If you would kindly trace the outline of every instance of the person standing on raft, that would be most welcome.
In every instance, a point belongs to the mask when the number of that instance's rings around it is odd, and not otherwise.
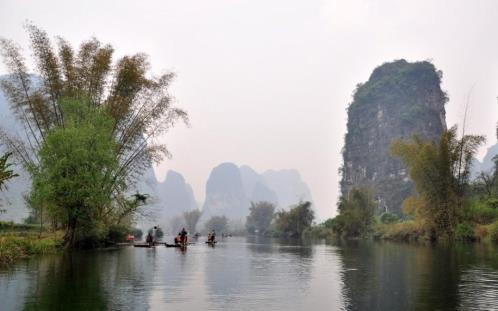
[[[186,245],[187,243],[187,234],[188,234],[186,230],[184,229],[186,228],[182,228],[182,229],[179,235],[180,235],[181,241],[180,239],[181,243],[181,244]]]

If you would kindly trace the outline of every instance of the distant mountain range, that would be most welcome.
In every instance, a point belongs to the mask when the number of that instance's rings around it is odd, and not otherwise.
[[[498,154],[498,144],[497,144],[490,146],[487,150],[485,157],[484,157],[482,162],[474,158],[471,169],[471,174],[472,178],[476,178],[480,173],[480,172],[484,172],[488,173],[492,171],[494,169],[494,165],[493,158],[494,157]]]
[[[296,170],[269,170],[261,174],[246,165],[239,167],[232,163],[223,163],[212,169],[206,184],[206,196],[204,204],[198,204],[191,187],[180,173],[169,170],[164,181],[159,183],[152,168],[145,171],[141,179],[128,190],[130,194],[137,192],[149,194],[150,199],[147,207],[137,220],[144,228],[153,223],[166,223],[166,220],[179,216],[184,212],[202,207],[204,219],[211,215],[225,215],[231,219],[244,220],[249,211],[250,202],[265,201],[274,203],[278,208],[287,209],[290,205],[295,204],[302,200],[313,201],[309,188]],[[0,192],[0,208],[6,212],[0,214],[0,220],[6,220],[20,222],[30,214],[23,196],[28,195],[31,182],[28,173],[19,165],[15,165],[14,169],[20,176],[7,183],[8,190]],[[22,138],[24,134],[24,130],[8,107],[7,100],[0,90],[0,116],[2,128]],[[0,143],[0,155],[7,151]],[[5,77],[0,75],[0,80]]]
[[[213,215],[224,215],[232,219],[243,219],[248,215],[249,211],[250,202],[267,201],[274,203],[278,208],[287,209],[292,205],[302,201],[312,201],[311,193],[308,186],[302,180],[299,174],[296,170],[281,170],[279,171],[269,170],[261,174],[257,173],[253,169],[246,165],[239,167],[232,163],[222,163],[213,169],[206,184],[206,199],[203,206],[203,219]]]

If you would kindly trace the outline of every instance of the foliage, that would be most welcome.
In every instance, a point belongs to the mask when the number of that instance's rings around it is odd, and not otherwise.
[[[246,220],[246,228],[247,232],[252,234],[256,233],[261,234],[265,234],[269,229],[274,215],[275,207],[272,203],[264,201],[259,202],[251,202],[251,205],[249,209],[250,212]]]
[[[484,141],[483,136],[465,135],[458,140],[457,135],[457,127],[455,126],[443,133],[437,143],[422,140],[415,136],[411,142],[404,142],[400,140],[394,142],[391,149],[392,153],[403,161],[407,168],[410,176],[416,185],[417,195],[410,198],[407,209],[417,216],[424,224],[432,240],[442,236],[453,237],[455,225],[460,222],[465,202],[465,196],[469,183],[471,161],[478,148]]]
[[[311,202],[306,201],[298,204],[293,207],[288,211],[280,211],[275,214],[275,228],[278,235],[284,237],[297,238],[301,238],[305,230],[311,227],[314,217],[314,212],[311,207]]]
[[[62,240],[59,236],[55,235],[48,236],[40,239],[34,236],[2,235],[0,238],[0,266],[5,265],[9,265],[20,259],[39,254],[44,254],[56,252],[62,244]]]
[[[174,75],[170,72],[157,77],[148,77],[149,65],[146,55],[141,53],[123,57],[113,62],[113,46],[103,44],[94,38],[82,43],[76,52],[65,39],[58,39],[58,49],[54,48],[47,34],[36,26],[28,24],[26,28],[30,38],[37,76],[31,75],[19,46],[7,39],[0,39],[0,53],[10,74],[1,85],[12,109],[24,127],[25,132],[15,136],[0,128],[0,139],[32,175],[33,190],[28,203],[37,210],[40,220],[46,210],[53,225],[68,228],[64,243],[68,246],[74,246],[76,241],[89,237],[106,238],[108,226],[130,221],[133,214],[138,208],[146,203],[146,196],[139,194],[130,199],[125,196],[126,191],[141,173],[154,162],[170,154],[164,145],[156,143],[156,138],[168,132],[179,119],[188,122],[187,114],[173,105],[168,90]]]
[[[496,173],[481,172],[472,183],[472,194],[476,195],[482,199],[490,199],[496,197],[498,176]]]
[[[226,216],[213,216],[205,223],[204,227],[206,232],[208,232],[214,229],[216,233],[225,233],[228,229],[228,220]]]
[[[474,200],[470,201],[468,205],[465,207],[464,214],[464,219],[473,223],[480,224],[488,224],[498,220],[498,209],[494,207],[495,202],[495,198],[491,198],[487,200]]]
[[[5,231],[15,232],[24,231],[38,231],[39,229],[39,225],[35,224],[30,224],[24,223],[26,224],[21,224],[15,223],[11,221],[7,222],[3,221],[0,221],[0,232]]]
[[[329,224],[334,232],[339,236],[348,237],[359,237],[367,235],[370,230],[373,218],[373,215],[375,207],[375,202],[372,200],[371,195],[366,189],[361,189],[353,188],[347,197],[341,197],[338,206],[340,214],[333,219]]]
[[[195,233],[197,224],[201,216],[201,211],[197,209],[193,209],[195,210],[184,212],[183,214],[184,220],[186,225],[187,231],[191,233]]]
[[[304,231],[303,233],[303,237],[309,239],[327,239],[333,237],[334,235],[332,228],[327,226],[324,222],[320,224],[315,226],[312,226]]]
[[[168,89],[175,74],[167,73],[155,78],[146,77],[150,67],[146,55],[141,53],[130,56],[124,56],[113,63],[114,48],[108,44],[104,45],[95,38],[83,42],[76,53],[73,48],[66,40],[59,38],[57,51],[53,46],[46,32],[29,23],[26,28],[30,38],[36,71],[41,81],[35,81],[29,72],[19,46],[10,40],[0,39],[0,49],[6,66],[10,72],[10,78],[2,82],[2,86],[10,102],[11,107],[25,126],[27,142],[8,136],[5,132],[2,138],[8,146],[24,164],[37,164],[36,154],[42,147],[48,133],[54,128],[63,127],[67,121],[60,103],[60,98],[88,97],[90,107],[107,111],[112,120],[112,129],[111,134],[117,144],[118,168],[110,173],[116,181],[132,177],[150,165],[151,160],[158,160],[168,153],[164,145],[155,144],[153,139],[169,130],[178,119],[188,120],[185,112],[173,106]]]
[[[5,183],[9,180],[13,178],[18,176],[18,174],[15,174],[10,168],[13,164],[8,162],[9,158],[12,154],[13,153],[7,153],[0,157],[0,191],[4,189],[5,189]]]
[[[90,103],[70,100],[59,103],[65,118],[65,126],[61,128],[54,128],[46,134],[44,143],[39,152],[39,166],[29,168],[33,179],[33,185],[30,200],[31,205],[40,208],[45,208],[47,214],[54,220],[67,228],[67,233],[64,239],[66,245],[71,246],[92,234],[99,238],[103,238],[105,233],[102,229],[104,223],[110,224],[110,218],[116,216],[110,193],[106,190],[114,181],[109,172],[114,170],[118,165],[116,155],[116,145],[111,135],[112,127],[112,121],[103,110],[89,108]]]
[[[411,220],[407,220],[409,221],[405,221],[388,224],[376,223],[373,227],[374,233],[374,237],[377,238],[388,240],[404,241],[417,240],[425,236],[425,232],[423,226],[418,222]]]
[[[399,221],[399,217],[395,214],[387,212],[385,212],[381,214],[379,220],[380,218],[381,223],[385,224],[389,224],[394,223]]]
[[[471,241],[475,240],[474,228],[470,224],[466,223],[458,223],[455,229],[455,237],[457,240],[466,241]]]
[[[107,242],[110,243],[114,243],[125,242],[126,240],[127,235],[131,233],[133,229],[126,225],[110,225],[109,228],[107,236]]]
[[[498,220],[490,225],[488,230],[489,234],[489,238],[494,242],[498,242]]]

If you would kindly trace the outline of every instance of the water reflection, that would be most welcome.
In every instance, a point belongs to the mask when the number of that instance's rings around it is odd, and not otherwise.
[[[497,298],[498,278],[496,271],[496,250],[493,245],[473,244],[461,244],[453,246],[440,245],[436,246],[395,243],[375,243],[358,241],[339,244],[344,265],[343,279],[345,284],[344,293],[348,310],[486,310],[498,308]],[[488,267],[492,273],[482,273],[482,267]],[[470,268],[477,264],[480,269]],[[477,305],[474,301],[480,301]]]
[[[125,248],[42,257],[22,262],[10,270],[0,270],[0,310],[55,310],[60,309],[81,310],[250,310],[263,308],[269,310],[425,310],[481,310],[498,309],[498,251],[493,245],[477,244],[450,246],[434,246],[406,244],[359,242],[338,243],[333,245],[300,243],[258,238],[234,238],[221,241],[214,249],[201,242],[191,246],[187,251],[161,247],[154,249]]]

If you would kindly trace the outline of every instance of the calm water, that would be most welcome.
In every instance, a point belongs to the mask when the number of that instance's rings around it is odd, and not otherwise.
[[[498,250],[490,245],[461,245],[450,247],[438,247],[389,243],[361,242],[330,245],[321,244],[303,245],[279,242],[263,239],[230,238],[222,241],[213,249],[202,243],[190,246],[185,253],[177,249],[159,247],[152,249],[126,247],[110,250],[86,252],[37,258],[22,262],[9,270],[0,270],[0,310],[236,310],[494,310],[498,310]]]

